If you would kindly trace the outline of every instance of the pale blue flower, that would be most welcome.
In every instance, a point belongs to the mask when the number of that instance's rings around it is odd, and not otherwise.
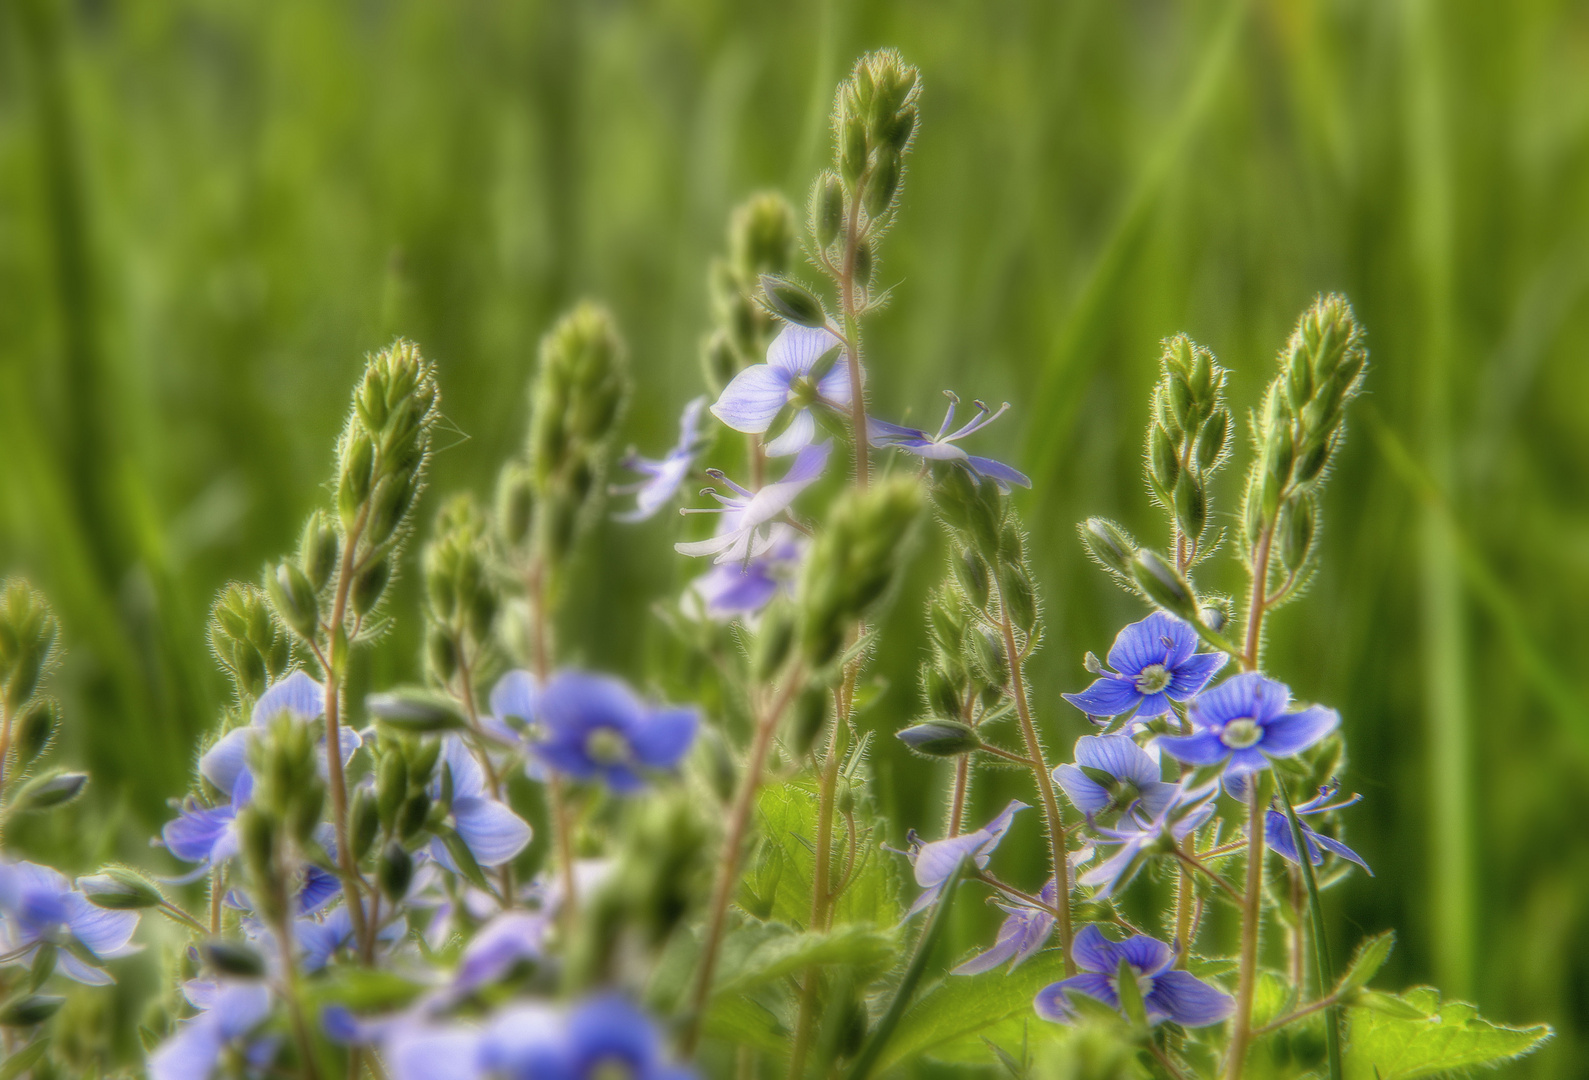
[[[709,474],[729,487],[731,494],[725,495],[709,488],[704,490],[720,503],[721,507],[686,510],[687,513],[723,513],[725,518],[718,534],[707,540],[675,543],[675,550],[681,554],[694,557],[713,555],[718,564],[738,563],[742,565],[770,550],[776,541],[768,525],[785,512],[805,489],[821,477],[830,455],[831,442],[805,446],[782,479],[753,492],[738,485],[717,470],[708,470]]]
[[[237,1049],[247,1077],[262,1077],[275,1059],[280,1039],[273,1035],[253,1035],[271,1013],[271,994],[264,983],[193,980],[183,984],[184,995],[200,1011],[195,1017],[181,1022],[177,1031],[150,1056],[148,1066],[150,1080],[211,1080],[228,1050]]]
[[[645,787],[645,773],[676,768],[692,744],[700,721],[695,709],[651,706],[639,699],[625,683],[610,676],[565,670],[552,678],[541,693],[535,709],[539,738],[530,745],[531,752],[548,767],[579,781],[599,780],[618,793],[634,793]]]
[[[973,403],[978,412],[977,416],[957,430],[950,431],[959,399],[953,393],[945,393],[950,401],[945,417],[937,433],[931,436],[924,430],[899,425],[873,418],[868,419],[868,435],[874,445],[898,448],[928,460],[950,462],[965,468],[977,477],[990,479],[1007,490],[1011,485],[1031,488],[1031,480],[1018,470],[990,458],[969,455],[954,443],[989,425],[1011,407],[1008,402],[995,412],[979,400]]]
[[[908,855],[912,862],[916,883],[924,889],[904,917],[910,918],[936,901],[953,871],[963,860],[970,859],[977,870],[984,869],[1010,827],[1016,813],[1030,807],[1019,800],[1011,800],[1000,814],[981,829],[942,840],[923,843],[912,830],[907,836],[912,848]]]
[[[1147,818],[1156,817],[1173,801],[1179,791],[1177,784],[1162,782],[1160,765],[1127,735],[1081,736],[1075,746],[1076,764],[1061,764],[1052,771],[1053,778],[1077,809],[1090,818],[1112,810],[1126,811],[1137,808]],[[1112,777],[1107,786],[1088,773],[1086,769]]]
[[[686,405],[680,421],[680,435],[677,444],[661,459],[646,459],[631,450],[620,463],[629,470],[644,475],[647,479],[628,485],[615,486],[610,490],[615,494],[636,494],[636,504],[634,510],[614,515],[617,521],[636,522],[650,518],[670,500],[688,475],[697,457],[708,444],[699,431],[701,417],[706,405],[705,396],[695,398]]]
[[[1096,888],[1095,900],[1105,900],[1129,883],[1146,858],[1158,852],[1167,852],[1185,837],[1207,822],[1214,812],[1212,801],[1220,789],[1217,782],[1188,790],[1182,782],[1177,788],[1176,797],[1162,810],[1149,820],[1134,814],[1125,815],[1115,828],[1092,824],[1096,845],[1117,847],[1114,854],[1081,876],[1078,883]]]
[[[841,356],[818,381],[813,381],[814,370],[825,355],[843,346],[840,338],[829,329],[787,324],[769,346],[766,363],[754,365],[739,372],[727,386],[710,410],[730,428],[746,433],[765,434],[785,408],[794,410],[785,430],[765,446],[768,453],[774,456],[792,455],[807,447],[815,437],[816,423],[812,409],[819,404],[840,411],[850,408],[852,391],[848,357]]]
[[[1199,767],[1224,763],[1226,775],[1237,777],[1267,769],[1272,759],[1293,756],[1320,741],[1340,726],[1340,716],[1335,710],[1316,705],[1296,712],[1288,711],[1291,700],[1289,687],[1257,673],[1237,674],[1197,697],[1187,712],[1195,732],[1187,736],[1160,736],[1158,745],[1177,760]]]
[[[1120,630],[1107,656],[1113,671],[1105,670],[1084,692],[1061,695],[1090,716],[1114,717],[1134,709],[1137,716],[1147,718],[1163,715],[1171,709],[1171,702],[1184,702],[1196,695],[1228,660],[1224,653],[1197,653],[1198,635],[1186,622],[1162,612],[1156,612]]]
[[[443,738],[442,753],[437,776],[430,784],[431,797],[439,800],[444,793],[439,772],[444,769],[451,772],[451,802],[445,806],[453,827],[478,864],[483,867],[498,866],[516,857],[532,839],[531,827],[508,807],[488,794],[484,770],[458,735],[450,734]],[[455,873],[460,871],[440,837],[430,843],[431,855],[439,864]]]
[[[1185,971],[1172,969],[1176,953],[1168,944],[1145,935],[1135,935],[1117,943],[1109,941],[1094,923],[1080,929],[1073,942],[1072,957],[1082,973],[1047,986],[1037,994],[1033,1007],[1039,1016],[1055,1022],[1069,1022],[1075,1011],[1068,995],[1081,993],[1116,1009],[1121,1008],[1118,990],[1120,964],[1124,961],[1141,997],[1148,1022],[1152,1025],[1167,1020],[1189,1027],[1209,1026],[1225,1019],[1234,1011],[1234,1000],[1223,991]]]
[[[62,946],[57,954],[58,971],[75,981],[90,985],[106,985],[115,981],[98,966],[83,959],[68,947],[76,944],[99,962],[120,957],[139,951],[129,942],[139,923],[139,912],[96,907],[62,875],[52,868],[28,862],[0,863],[0,952],[15,963],[29,964],[42,944]]]

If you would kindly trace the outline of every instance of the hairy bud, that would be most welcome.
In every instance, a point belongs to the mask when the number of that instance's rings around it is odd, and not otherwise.
[[[974,751],[982,745],[980,740],[971,726],[962,722],[942,719],[934,719],[910,726],[897,732],[897,737],[916,753],[931,757],[953,757]]]
[[[43,595],[22,578],[12,578],[0,583],[0,701],[8,712],[17,710],[32,697],[57,645],[59,630],[58,623]]]

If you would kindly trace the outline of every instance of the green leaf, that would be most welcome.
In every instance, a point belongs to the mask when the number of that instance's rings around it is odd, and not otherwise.
[[[745,877],[741,901],[745,908],[772,921],[802,928],[809,920],[812,907],[811,886],[815,862],[812,844],[816,835],[817,791],[810,784],[793,782],[767,785],[757,796],[761,843],[752,868]],[[864,839],[857,846],[850,883],[834,905],[835,924],[898,925],[902,912],[897,857],[879,850],[875,838],[868,843],[864,838],[869,824],[875,837],[884,830],[867,812],[868,800],[858,799],[854,817]],[[846,821],[836,815],[832,847],[835,856],[831,879],[836,882],[845,874]]]
[[[1284,782],[1277,773],[1275,779],[1299,860],[1299,868],[1307,892],[1312,928],[1311,934],[1319,995],[1323,995],[1333,979],[1333,975],[1317,881],[1301,823],[1294,809]],[[1325,1011],[1325,1021],[1329,1072],[1330,1080],[1342,1080],[1343,1074],[1340,1039],[1340,1006],[1332,1004]]]
[[[1122,1009],[1126,1016],[1139,1027],[1147,1028],[1147,1018],[1140,986],[1137,983],[1135,973],[1128,961],[1122,957],[1118,964],[1116,986]]]
[[[1376,1008],[1348,1008],[1347,1080],[1405,1080],[1479,1066],[1494,1065],[1533,1051],[1554,1034],[1546,1024],[1522,1029],[1493,1024],[1480,1018],[1472,1005],[1460,1002],[1441,1002],[1437,990],[1420,988],[1405,993],[1397,1000],[1426,1015],[1423,1019],[1402,1018]]]
[[[1394,931],[1387,931],[1362,942],[1358,947],[1347,971],[1340,981],[1339,992],[1343,997],[1351,991],[1366,986],[1376,975],[1390,955],[1395,941]]]
[[[0,1065],[0,1080],[15,1080],[24,1074],[43,1057],[48,1048],[50,1040],[47,1036],[38,1039],[21,1049],[10,1054]]]
[[[906,1012],[878,1066],[880,1072],[899,1062],[924,1055],[955,1060],[986,1061],[986,1050],[977,1036],[983,1033],[1004,1045],[1018,1043],[1027,1020],[1036,1020],[1031,1003],[1039,990],[1066,977],[1061,951],[1051,950],[1036,955],[1007,975],[1002,969],[973,976],[949,976],[927,992]]]
[[[769,1006],[754,995],[735,995],[719,998],[714,1001],[703,1022],[703,1030],[707,1037],[736,1045],[749,1046],[775,1055],[787,1053],[791,1030],[788,1023]]]
[[[739,995],[812,966],[841,964],[856,967],[869,974],[875,974],[887,968],[894,957],[898,946],[897,934],[862,925],[842,925],[825,934],[802,933],[782,924],[760,924],[748,923],[724,940],[720,971],[714,987],[714,998]]]

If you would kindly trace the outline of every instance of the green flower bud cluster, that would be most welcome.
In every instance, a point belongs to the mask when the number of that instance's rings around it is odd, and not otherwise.
[[[434,738],[418,738],[382,733],[373,789],[361,789],[355,800],[350,831],[354,839],[356,853],[360,858],[373,847],[377,836],[384,837],[383,858],[392,843],[417,843],[436,809],[428,788],[434,776],[441,748],[440,741]]]
[[[774,317],[756,300],[762,275],[786,275],[792,267],[797,247],[795,210],[779,192],[766,192],[755,195],[734,210],[729,224],[726,256],[714,261],[707,279],[716,328],[704,342],[702,358],[707,384],[715,395],[744,367],[761,361],[779,325]]]
[[[1177,567],[1183,571],[1195,563],[1209,522],[1208,480],[1228,458],[1232,427],[1231,414],[1224,401],[1226,373],[1208,349],[1198,346],[1182,334],[1165,341],[1161,363],[1162,373],[1152,398],[1152,416],[1146,438],[1145,470],[1155,501],[1169,513],[1174,526]]]
[[[0,581],[0,796],[15,782],[21,779],[48,749],[61,722],[58,702],[40,693],[43,680],[56,658],[59,636],[59,623],[43,595],[20,577]],[[56,770],[36,776],[15,793],[0,810],[0,822],[13,811],[32,812],[51,809],[74,799],[85,787],[87,775]]]
[[[922,488],[913,477],[895,475],[865,488],[850,488],[830,509],[826,530],[815,539],[799,584],[800,649],[811,669],[822,669],[838,658],[855,623],[885,595],[904,561],[899,553],[914,532],[923,507]]]
[[[312,727],[289,712],[283,712],[272,720],[264,732],[250,741],[249,752],[250,767],[255,778],[254,803],[286,827],[289,835],[301,844],[309,840],[320,821],[325,801],[325,786],[318,773],[316,737]]]
[[[808,204],[809,227],[818,259],[837,276],[851,279],[863,298],[857,306],[864,308],[877,271],[876,241],[890,222],[896,209],[905,171],[905,161],[919,121],[920,73],[892,49],[869,53],[858,60],[850,78],[838,90],[832,117],[835,151],[833,167],[816,177]]]
[[[423,551],[422,562],[426,594],[426,661],[430,676],[441,686],[451,686],[455,678],[462,676],[471,695],[478,682],[478,667],[494,641],[494,629],[498,608],[498,593],[490,570],[488,524],[471,497],[461,495],[448,502],[437,517],[434,535]]]
[[[1254,421],[1254,440],[1259,453],[1248,475],[1242,514],[1244,544],[1251,567],[1284,574],[1284,582],[1271,604],[1293,595],[1311,571],[1315,555],[1318,526],[1318,492],[1344,435],[1345,407],[1360,392],[1368,361],[1363,332],[1346,298],[1334,294],[1318,298],[1301,319],[1279,357],[1280,371],[1271,383]]]
[[[270,684],[283,676],[290,661],[290,643],[284,628],[275,616],[268,595],[258,587],[235,582],[224,588],[212,608],[208,634],[210,645],[217,659],[231,676],[240,699],[257,699]]]
[[[612,316],[602,307],[585,301],[564,317],[541,341],[538,371],[531,394],[532,415],[526,463],[507,467],[499,487],[503,537],[512,551],[526,556],[525,544],[533,542],[538,558],[554,568],[565,560],[580,532],[594,519],[602,498],[611,441],[627,397],[629,380],[625,349]]]

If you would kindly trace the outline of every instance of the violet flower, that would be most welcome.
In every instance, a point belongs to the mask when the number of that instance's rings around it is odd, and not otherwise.
[[[1203,825],[1214,813],[1212,801],[1220,789],[1217,782],[1189,790],[1178,784],[1175,798],[1158,814],[1146,821],[1135,815],[1128,815],[1114,828],[1093,824],[1094,844],[1101,846],[1118,846],[1115,853],[1080,877],[1079,884],[1096,887],[1095,900],[1105,900],[1128,884],[1145,859],[1156,853],[1169,851],[1187,835]]]
[[[928,435],[925,430],[903,426],[872,418],[868,422],[868,436],[874,445],[895,447],[928,460],[952,462],[967,469],[976,477],[990,479],[1006,490],[1012,485],[1031,488],[1031,480],[1018,470],[992,459],[969,455],[954,443],[990,424],[1011,407],[1007,402],[994,413],[981,401],[973,402],[979,414],[959,429],[950,431],[959,399],[954,394],[945,392],[950,402],[944,419],[936,435]]]
[[[699,721],[695,710],[688,708],[651,707],[639,699],[621,679],[575,671],[563,671],[552,678],[541,692],[536,708],[540,739],[531,744],[531,752],[545,766],[580,781],[598,780],[619,793],[635,793],[645,787],[644,773],[675,768],[692,745]]]
[[[692,400],[685,406],[680,422],[679,441],[662,459],[649,459],[640,456],[632,450],[621,460],[621,466],[648,478],[632,484],[614,486],[610,489],[612,494],[636,494],[636,504],[634,510],[614,515],[615,519],[624,522],[637,522],[650,518],[670,500],[688,475],[697,457],[708,444],[699,431],[701,416],[707,403],[703,395]]]
[[[176,1033],[150,1055],[148,1066],[150,1080],[210,1080],[221,1063],[224,1053],[236,1047],[248,1076],[263,1076],[276,1057],[280,1037],[271,1035],[249,1036],[268,1019],[271,1009],[270,993],[264,983],[193,980],[183,984],[184,996],[201,1011],[195,1017],[181,1022]]]
[[[496,867],[516,857],[531,840],[532,830],[528,823],[487,792],[485,775],[481,766],[458,735],[444,736],[438,776],[429,784],[432,798],[440,800],[444,792],[439,773],[444,768],[451,772],[451,801],[444,807],[451,818],[452,826],[481,867]],[[455,873],[460,872],[445,844],[439,837],[430,842],[430,854],[439,864]]]
[[[721,503],[721,507],[686,509],[685,513],[724,513],[726,517],[721,530],[712,538],[700,541],[675,543],[675,551],[694,558],[713,554],[717,564],[738,563],[742,565],[772,549],[775,539],[767,525],[787,510],[798,496],[822,475],[831,451],[831,444],[825,442],[803,448],[782,479],[753,492],[738,485],[718,470],[709,470],[708,474],[730,487],[732,494],[724,495],[710,488],[703,490]]]
[[[1108,940],[1094,923],[1081,928],[1073,941],[1072,956],[1081,973],[1043,988],[1034,1000],[1036,1014],[1053,1022],[1068,1023],[1076,1013],[1068,995],[1078,993],[1091,997],[1115,1009],[1121,1008],[1118,985],[1122,960],[1135,981],[1150,1025],[1169,1020],[1187,1027],[1205,1027],[1223,1020],[1234,1011],[1234,1000],[1226,993],[1186,971],[1172,969],[1175,953],[1168,944],[1145,935],[1135,935],[1117,943]]]
[[[1148,818],[1155,818],[1166,809],[1179,792],[1178,785],[1162,781],[1160,765],[1130,737],[1124,735],[1080,736],[1075,746],[1076,764],[1061,764],[1052,771],[1053,778],[1077,809],[1090,818],[1111,810],[1128,811],[1135,808]]]
[[[58,971],[75,981],[90,985],[108,985],[114,981],[108,974],[67,947],[76,943],[98,962],[121,957],[139,950],[129,942],[140,921],[138,911],[105,909],[95,906],[60,873],[51,868],[28,862],[0,863],[0,951],[10,963],[28,964],[43,944],[63,946],[57,954]]]
[[[1361,857],[1341,841],[1321,834],[1312,828],[1304,818],[1325,813],[1352,805],[1361,800],[1361,794],[1331,803],[1339,788],[1333,786],[1320,788],[1314,799],[1293,807],[1312,866],[1321,865],[1327,851],[1356,864],[1373,876],[1373,872]],[[1289,862],[1301,865],[1289,819],[1283,810],[1269,809],[1265,817],[1265,836],[1270,847]]]
[[[1196,653],[1198,639],[1195,631],[1184,621],[1162,612],[1154,612],[1139,622],[1128,625],[1119,632],[1107,656],[1112,671],[1105,670],[1085,691],[1062,696],[1090,716],[1114,717],[1135,709],[1138,716],[1148,718],[1162,715],[1170,710],[1172,702],[1184,702],[1196,695],[1228,660],[1224,653]]]
[[[1018,800],[1011,800],[1000,814],[981,829],[946,839],[925,843],[921,842],[913,830],[907,835],[912,848],[908,854],[912,862],[916,883],[924,889],[905,915],[907,920],[936,901],[949,877],[962,860],[970,858],[978,870],[984,869],[1010,827],[1015,814],[1030,806]]]
[[[1189,765],[1206,766],[1224,763],[1227,776],[1242,776],[1268,768],[1271,759],[1293,756],[1318,742],[1339,727],[1340,717],[1335,710],[1316,705],[1297,712],[1288,712],[1291,691],[1284,684],[1256,673],[1237,674],[1196,698],[1187,712],[1195,733],[1184,736],[1160,736],[1158,743],[1166,753]]]
[[[816,424],[812,409],[819,404],[841,412],[851,406],[851,382],[848,357],[842,357],[818,380],[813,380],[814,369],[826,354],[843,346],[841,339],[829,329],[787,324],[769,346],[766,363],[754,365],[739,372],[725,388],[710,410],[730,428],[744,433],[765,434],[786,407],[794,410],[785,430],[765,446],[771,456],[784,456],[804,450],[815,438]]]

